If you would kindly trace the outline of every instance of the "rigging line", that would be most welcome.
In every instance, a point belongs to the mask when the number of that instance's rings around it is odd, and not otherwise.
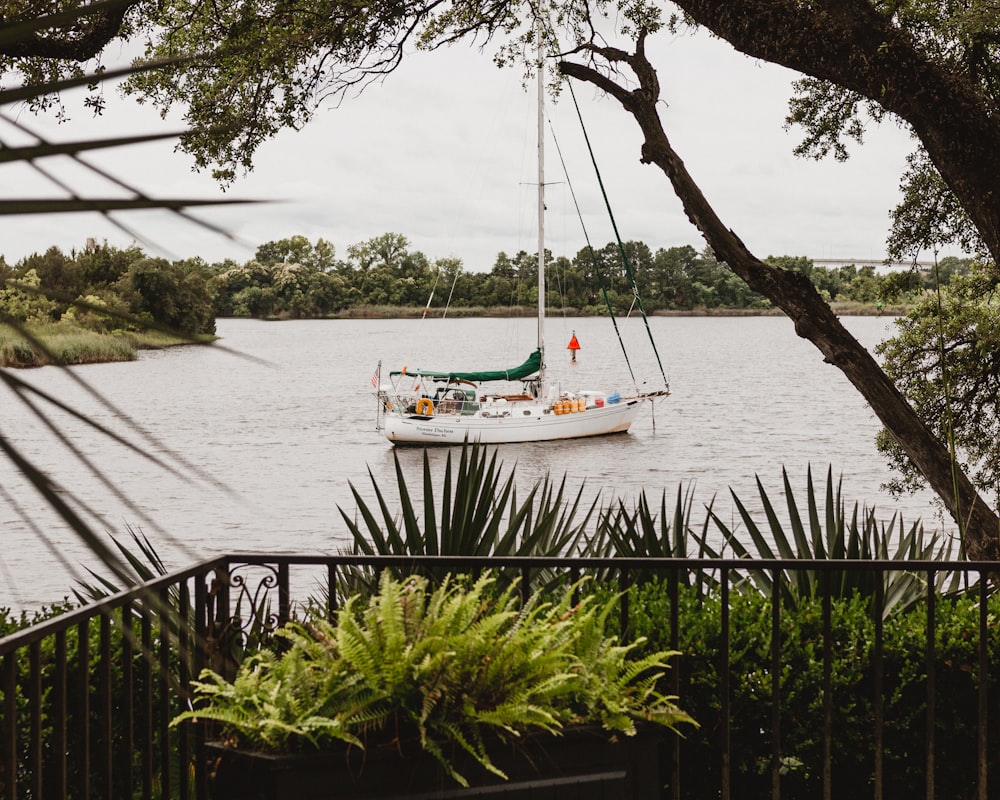
[[[631,282],[635,300],[642,315],[648,336],[660,370],[665,386],[669,386],[669,382],[666,377],[665,372],[638,289],[634,274],[621,239],[606,190],[591,145],[573,87],[572,81],[567,81],[583,134],[612,225],[616,238],[619,250],[628,276]]]
[[[421,319],[427,318],[426,317],[433,299],[434,294],[441,272],[439,267],[436,268],[435,278],[431,288],[430,294],[427,301]]]
[[[633,383],[637,388],[637,383],[625,345],[623,341],[598,261],[590,240],[563,156],[560,146],[550,119],[549,125],[557,153],[566,179],[566,183],[580,222],[595,273],[622,351],[629,372]]]
[[[442,319],[446,318],[452,299],[454,290],[456,286],[458,278],[461,272],[461,264],[460,261],[456,268],[454,278],[451,285],[443,314]]]

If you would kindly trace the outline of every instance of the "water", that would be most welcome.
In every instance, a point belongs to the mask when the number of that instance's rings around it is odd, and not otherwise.
[[[394,451],[417,491],[423,451],[393,448],[374,430],[375,406],[368,383],[377,365],[469,369],[519,364],[534,347],[535,321],[498,319],[285,321],[219,320],[220,345],[145,352],[137,362],[21,372],[17,376],[72,405],[92,421],[133,440],[136,424],[150,437],[142,447],[161,460],[158,464],[51,408],[71,444],[101,469],[109,483],[103,484],[10,394],[5,393],[0,431],[64,487],[83,498],[106,532],[121,536],[127,524],[145,531],[171,568],[220,552],[271,551],[331,552],[349,543],[339,509],[354,511],[351,483],[368,499],[374,495],[368,472],[394,497]],[[930,529],[940,525],[929,494],[894,503],[880,488],[890,476],[872,441],[879,425],[857,391],[782,317],[670,317],[650,320],[672,393],[626,435],[593,440],[502,446],[499,455],[524,489],[548,473],[590,497],[634,499],[644,489],[654,498],[694,486],[696,509],[717,495],[716,509],[731,518],[730,487],[745,501],[755,500],[757,475],[774,500],[781,497],[781,466],[787,467],[796,495],[804,498],[807,467],[822,482],[828,466],[843,480],[845,498],[875,505],[885,520],[898,510],[908,522],[921,516]],[[5,461],[0,464],[0,586],[0,605],[31,607],[62,598],[96,561]],[[567,388],[628,389],[630,380],[608,319],[549,319],[546,332],[551,375]],[[620,323],[635,375],[657,389],[663,383],[640,319]],[[869,348],[890,333],[891,319],[846,318],[845,325]],[[575,331],[582,347],[574,366],[565,347]],[[114,408],[109,408],[73,381],[81,377]],[[431,450],[432,465],[440,471],[448,450]]]

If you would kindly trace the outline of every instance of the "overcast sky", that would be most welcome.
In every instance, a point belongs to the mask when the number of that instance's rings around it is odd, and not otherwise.
[[[302,132],[286,131],[258,151],[253,172],[235,183],[227,195],[268,201],[257,206],[193,212],[226,228],[241,241],[234,242],[163,212],[134,213],[120,218],[155,242],[155,255],[247,261],[258,244],[299,234],[329,240],[344,257],[347,246],[387,232],[401,233],[430,258],[458,257],[470,271],[489,270],[498,251],[534,250],[534,96],[521,87],[518,73],[499,69],[477,49],[459,46],[439,52],[415,54],[383,83],[322,111]],[[814,258],[878,259],[884,257],[884,243],[906,155],[912,150],[909,134],[890,124],[871,129],[865,148],[855,147],[847,164],[796,159],[791,152],[801,133],[783,129],[793,72],[749,59],[706,35],[676,37],[662,32],[646,45],[662,85],[661,117],[672,143],[718,213],[756,255],[802,255]],[[702,249],[703,240],[683,214],[665,177],[655,167],[639,164],[639,127],[615,102],[579,85],[576,91],[622,237],[642,241],[654,248],[690,245]],[[210,176],[192,173],[192,159],[163,142],[87,157],[156,197],[211,197],[220,194]],[[10,262],[50,247],[81,248],[88,236],[124,248],[133,240],[97,214],[0,218],[0,252]],[[613,239],[569,94],[549,111],[593,244],[602,246]],[[95,121],[72,100],[70,124],[56,125],[21,111],[17,118],[53,140],[144,131],[165,126],[154,111],[109,95],[110,111]],[[555,255],[573,255],[585,243],[551,138],[547,144],[548,243]],[[60,191],[20,166],[4,166],[0,190],[6,197],[58,195]],[[116,195],[114,188],[63,160],[45,165],[87,196]],[[5,145],[20,140],[3,124],[0,134]]]

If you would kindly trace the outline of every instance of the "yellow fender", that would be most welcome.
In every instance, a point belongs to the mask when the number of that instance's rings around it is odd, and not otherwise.
[[[434,408],[433,400],[425,397],[418,400],[416,404],[416,413],[425,416],[429,416],[433,414]]]

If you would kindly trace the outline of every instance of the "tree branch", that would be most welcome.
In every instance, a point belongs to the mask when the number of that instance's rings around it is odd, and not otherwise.
[[[811,341],[823,355],[825,360],[839,368],[870,404],[874,412],[938,494],[960,526],[970,558],[1000,558],[1000,521],[983,501],[967,476],[958,469],[953,472],[949,452],[917,415],[868,351],[848,332],[805,275],[767,265],[754,256],[735,233],[724,225],[670,144],[656,110],[660,87],[654,69],[645,57],[642,36],[632,56],[619,50],[589,46],[583,49],[615,65],[626,63],[638,78],[639,88],[628,90],[590,66],[564,60],[559,63],[562,74],[595,85],[614,97],[636,120],[644,135],[641,162],[657,165],[669,179],[689,219],[700,230],[718,258],[723,261],[754,290],[764,295],[792,320],[798,335]]]
[[[32,6],[11,19],[0,15],[0,25],[6,29],[0,41],[0,55],[12,58],[35,58],[86,61],[100,53],[121,31],[126,14],[140,0],[107,0],[67,11],[53,14],[40,13]]]
[[[794,0],[677,0],[677,4],[696,21],[744,53],[841,86],[870,100],[909,123],[921,141],[931,161],[979,231],[994,260],[1000,262],[1000,206],[995,188],[1000,184],[1000,157],[994,145],[1000,138],[1000,123],[975,78],[953,66],[935,61],[908,31],[894,24],[891,14],[880,12],[868,0],[816,0],[807,4]]]

